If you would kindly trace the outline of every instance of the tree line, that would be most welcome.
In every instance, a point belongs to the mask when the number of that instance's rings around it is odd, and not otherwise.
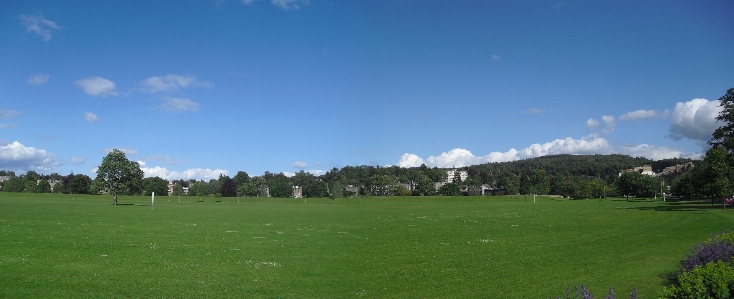
[[[334,168],[319,176],[301,171],[292,176],[267,172],[260,176],[252,176],[239,170],[234,177],[224,175],[208,180],[173,180],[172,196],[255,197],[294,197],[294,186],[300,187],[302,197],[400,196],[477,195],[489,190],[492,195],[519,194],[557,195],[572,198],[593,198],[609,196],[642,197],[661,196],[669,190],[675,195],[691,198],[729,197],[734,190],[734,96],[734,88],[718,100],[724,109],[716,119],[724,125],[714,131],[710,143],[712,147],[701,160],[678,158],[653,161],[646,158],[616,154],[604,155],[552,155],[516,161],[484,164],[458,168],[451,182],[446,182],[448,170],[425,166],[407,168],[395,166],[384,167],[363,165]],[[94,180],[85,175],[73,174],[62,176],[58,174],[44,175],[29,170],[25,175],[16,176],[13,171],[0,171],[0,176],[10,176],[2,185],[2,192],[50,192],[82,194],[144,195],[156,194],[169,195],[168,181],[158,177],[144,178],[138,163],[128,160],[123,152],[114,149],[103,160]],[[637,166],[650,165],[654,172],[660,172],[667,167],[682,164],[694,161],[695,167],[688,172],[654,177],[635,172],[622,172]],[[458,174],[463,171],[467,174],[464,179]]]

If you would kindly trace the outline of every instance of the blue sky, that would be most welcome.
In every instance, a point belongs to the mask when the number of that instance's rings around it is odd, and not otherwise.
[[[460,166],[557,154],[627,154],[655,159],[699,156],[716,125],[717,99],[734,86],[734,1],[385,1],[213,0],[203,1],[0,1],[0,169],[66,174],[71,172],[91,175],[109,149],[118,148],[143,166],[146,175],[174,179],[208,179],[243,171],[253,175],[304,170],[315,174],[349,165]]]

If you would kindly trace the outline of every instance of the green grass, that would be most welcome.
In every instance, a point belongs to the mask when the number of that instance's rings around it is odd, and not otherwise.
[[[157,197],[154,212],[150,207],[150,197],[121,197],[119,206],[111,206],[111,196],[14,194],[0,192],[0,297],[7,298],[191,298],[355,298],[544,298],[564,295],[566,288],[584,284],[600,298],[612,285],[619,298],[625,298],[634,287],[639,289],[640,298],[655,298],[666,281],[665,274],[673,272],[690,247],[718,232],[732,228],[734,212],[705,204],[671,203],[617,199],[568,201],[539,197],[535,204],[520,197],[465,197],[336,199],[258,199],[208,198],[199,203],[196,198]]]

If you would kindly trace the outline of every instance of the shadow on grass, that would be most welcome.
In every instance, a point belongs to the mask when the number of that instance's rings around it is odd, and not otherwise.
[[[645,210],[666,211],[677,211],[681,212],[692,211],[702,211],[716,209],[722,209],[722,203],[714,201],[713,206],[711,201],[672,201],[668,202],[661,203],[661,205],[630,208],[629,209]]]

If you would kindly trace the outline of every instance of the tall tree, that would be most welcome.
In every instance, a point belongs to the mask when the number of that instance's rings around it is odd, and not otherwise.
[[[92,182],[91,178],[85,175],[81,174],[73,175],[73,178],[69,181],[68,186],[68,192],[72,194],[90,194],[90,189]]]
[[[114,149],[103,158],[102,162],[97,171],[97,175],[93,183],[92,189],[96,193],[105,192],[114,194],[113,203],[117,205],[118,195],[130,195],[139,194],[142,188],[143,173],[138,162],[128,160],[124,153],[118,149]]]
[[[233,179],[236,186],[239,186],[244,183],[250,181],[250,177],[249,176],[246,172],[242,171],[238,171],[236,175],[235,175]]]
[[[720,146],[730,153],[734,152],[734,88],[730,88],[726,94],[719,99],[722,110],[716,118],[717,122],[724,123],[721,127],[717,128],[713,133],[713,138],[708,143],[715,146]]]
[[[143,179],[143,195],[151,195],[154,191],[157,196],[168,196],[168,182],[160,177],[156,176],[157,177],[151,177]]]
[[[235,180],[231,179],[227,176],[223,181],[223,182],[220,189],[220,193],[222,197],[233,197],[237,196],[237,187],[235,183]]]

